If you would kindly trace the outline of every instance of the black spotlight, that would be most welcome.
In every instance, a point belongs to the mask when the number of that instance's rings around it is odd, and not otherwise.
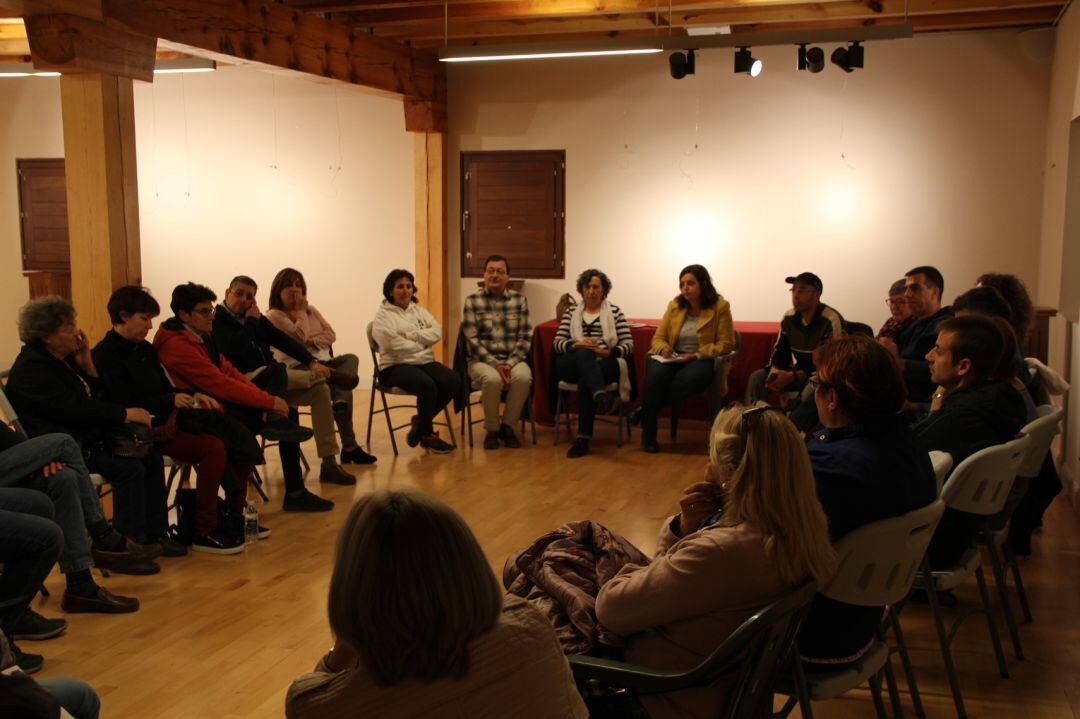
[[[692,48],[685,53],[678,52],[672,53],[669,57],[670,75],[675,79],[681,79],[688,75],[695,75],[695,51]]]
[[[823,70],[825,62],[824,52],[821,48],[815,47],[807,49],[806,44],[799,45],[797,68],[799,71],[808,70],[812,73],[819,73]]]
[[[734,71],[737,73],[744,73],[756,78],[761,72],[763,68],[762,61],[753,57],[748,47],[740,47],[735,54],[734,61]]]
[[[859,41],[854,41],[846,48],[838,48],[834,50],[831,56],[831,61],[846,72],[849,73],[855,69],[864,67],[864,57],[863,48]]]

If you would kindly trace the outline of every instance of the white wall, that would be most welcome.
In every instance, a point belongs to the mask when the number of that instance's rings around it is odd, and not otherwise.
[[[1080,218],[1080,183],[1075,173],[1080,164],[1080,148],[1070,141],[1080,135],[1076,128],[1080,113],[1080,11],[1074,6],[1067,11],[1056,29],[1044,166],[1045,170],[1042,234],[1040,249],[1039,300],[1058,308],[1064,316],[1053,325],[1052,345],[1056,368],[1069,374],[1067,378],[1073,387],[1067,405],[1066,433],[1061,468],[1067,494],[1072,497],[1074,508],[1080,513],[1080,371],[1080,292],[1077,288],[1078,258],[1080,254],[1080,238],[1074,229]],[[1064,343],[1071,327],[1072,348]],[[1066,235],[1067,221],[1072,232]],[[1074,177],[1070,179],[1070,164]]]
[[[0,368],[7,368],[14,359],[20,346],[16,326],[17,310],[29,298],[28,283],[22,272],[18,184],[15,159],[38,158],[55,158],[63,156],[63,141],[59,110],[59,80],[55,78],[28,78],[24,79],[0,79]]]
[[[189,280],[208,285],[221,296],[231,276],[248,273],[260,284],[260,305],[266,308],[271,280],[280,268],[293,265],[306,275],[310,299],[335,327],[339,337],[335,350],[361,356],[363,381],[370,383],[370,358],[363,331],[381,299],[381,282],[391,267],[412,267],[414,254],[412,138],[405,131],[401,101],[365,93],[358,88],[269,73],[250,68],[230,67],[206,74],[159,76],[153,84],[135,84],[137,147],[143,278],[162,304],[165,318],[172,287]],[[14,329],[15,310],[27,297],[26,281],[19,276],[18,208],[13,157],[59,156],[63,154],[58,81],[38,78],[0,80],[0,169],[0,201],[0,273],[0,352],[11,358],[19,347]]]
[[[657,317],[677,290],[677,270],[696,261],[709,267],[721,292],[731,301],[736,320],[774,320],[790,305],[784,275],[815,270],[825,281],[824,299],[850,318],[876,325],[886,319],[885,289],[913,265],[932,263],[945,273],[947,301],[972,284],[979,273],[994,270],[1014,272],[1034,287],[1037,280],[1042,181],[1051,33],[1008,31],[921,36],[912,40],[871,43],[866,49],[866,68],[847,76],[831,65],[818,75],[795,72],[795,48],[755,48],[766,69],[758,79],[733,74],[730,49],[699,52],[696,77],[672,81],[663,56],[454,65],[450,70],[450,167],[456,174],[461,150],[566,149],[567,280],[525,282],[536,320],[551,318],[558,295],[572,288],[574,274],[591,265],[607,270],[616,285],[611,298],[632,316]],[[460,280],[459,180],[452,176],[449,191],[453,306],[474,286],[474,280]]]

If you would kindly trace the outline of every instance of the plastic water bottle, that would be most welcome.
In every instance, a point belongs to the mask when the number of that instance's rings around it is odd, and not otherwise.
[[[244,538],[245,544],[254,544],[258,542],[258,512],[256,507],[253,503],[249,502],[245,504],[244,516]]]

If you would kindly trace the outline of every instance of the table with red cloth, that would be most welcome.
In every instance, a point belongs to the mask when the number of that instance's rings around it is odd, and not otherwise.
[[[740,401],[744,398],[749,377],[752,372],[763,367],[769,361],[779,330],[779,322],[753,322],[735,321],[734,328],[741,334],[741,347],[734,359],[728,378],[728,400]],[[553,370],[553,341],[560,323],[556,320],[549,320],[535,325],[533,332],[533,365],[534,381],[532,410],[537,421],[544,424],[551,424],[553,420],[549,406],[548,390],[549,386],[549,375]],[[633,356],[637,374],[638,401],[644,386],[645,368],[651,342],[659,323],[657,319],[629,319],[634,346]],[[705,401],[689,403],[681,417],[704,419]]]

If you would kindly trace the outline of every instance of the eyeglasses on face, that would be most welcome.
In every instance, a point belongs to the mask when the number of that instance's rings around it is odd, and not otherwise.
[[[888,298],[885,300],[885,304],[890,307],[907,305],[907,301],[901,297],[897,298]]]
[[[198,314],[204,317],[209,317],[215,314],[215,307],[210,307],[208,308],[198,308],[193,310],[193,314]]]
[[[507,270],[502,268],[485,268],[485,275],[503,276],[507,275]]]

